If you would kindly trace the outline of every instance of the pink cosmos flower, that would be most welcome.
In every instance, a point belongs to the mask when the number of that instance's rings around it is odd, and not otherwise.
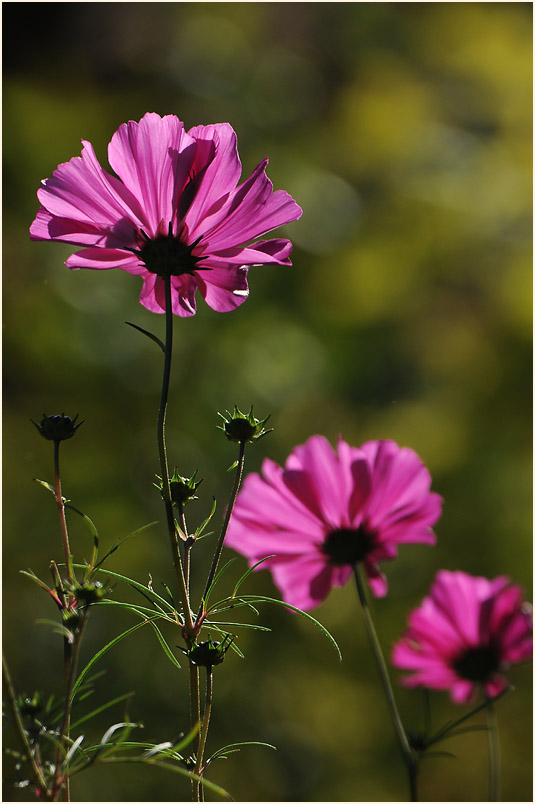
[[[435,544],[435,537],[430,528],[440,518],[442,497],[430,491],[431,478],[424,464],[412,450],[400,447],[392,441],[370,441],[357,448],[350,446],[340,438],[335,450],[324,437],[317,435],[292,452],[283,468],[268,459],[263,462],[261,475],[252,474],[247,477],[237,499],[225,544],[249,558],[250,566],[267,556],[274,555],[259,567],[269,568],[285,602],[305,610],[318,606],[326,597],[332,587],[345,585],[358,562],[363,566],[373,593],[383,597],[387,590],[386,580],[376,563],[394,558],[399,544],[415,542]]]
[[[403,683],[409,687],[422,686],[439,690],[450,690],[452,701],[465,704],[474,698],[478,687],[482,686],[486,696],[493,697],[506,688],[507,682],[502,673],[510,665],[528,659],[532,654],[532,619],[530,607],[522,601],[522,588],[511,584],[507,577],[502,576],[493,580],[472,576],[460,571],[452,572],[442,570],[437,573],[429,595],[408,617],[409,628],[393,649],[392,662],[398,668],[414,671],[413,675],[404,678]]]
[[[249,241],[300,217],[303,212],[287,192],[275,191],[265,173],[267,158],[261,162],[246,181],[238,185],[241,173],[235,132],[228,123],[192,127],[187,133],[177,116],[148,113],[138,122],[131,121],[119,127],[108,146],[108,161],[119,178],[109,174],[100,166],[90,142],[83,141],[82,155],[58,166],[51,178],[44,181],[37,194],[42,205],[30,229],[31,239],[60,241],[84,247],[66,260],[68,268],[121,269],[144,279],[140,300],[151,312],[165,312],[164,275],[171,273],[172,312],[182,317],[196,314],[196,289],[215,311],[227,312],[242,304],[248,296],[247,274],[249,266],[271,263],[290,265],[291,243],[285,239]]]

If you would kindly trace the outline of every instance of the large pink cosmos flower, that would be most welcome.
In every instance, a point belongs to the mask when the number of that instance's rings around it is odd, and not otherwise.
[[[522,588],[511,584],[507,577],[501,576],[493,580],[472,576],[460,571],[452,572],[442,570],[437,573],[429,595],[408,617],[409,627],[400,641],[395,645],[391,662],[398,668],[414,671],[413,675],[403,678],[403,683],[409,687],[422,686],[439,690],[449,690],[453,702],[464,703],[473,700],[480,685],[488,697],[494,697],[506,688],[507,682],[502,673],[510,665],[530,658],[532,654],[532,619],[530,607],[522,601]]]
[[[430,491],[431,478],[423,463],[412,450],[400,447],[392,441],[370,441],[355,449],[339,438],[335,451],[323,436],[314,436],[292,452],[283,468],[266,458],[262,466],[262,475],[250,474],[237,498],[225,544],[249,558],[250,566],[267,556],[274,555],[259,567],[269,569],[286,602],[304,610],[318,606],[327,596],[332,586],[341,586],[347,582],[356,564],[363,565],[373,593],[377,596],[386,595],[387,583],[376,563],[396,557],[398,545],[411,542],[436,543],[431,528],[441,515],[442,497]]]
[[[249,266],[271,263],[290,265],[291,243],[285,239],[270,239],[244,245],[271,230],[300,217],[303,212],[287,192],[275,191],[265,173],[267,158],[260,163],[248,179],[238,186],[241,170],[235,131],[228,123],[197,126],[186,132],[183,124],[176,116],[147,113],[139,123],[131,121],[119,127],[108,146],[108,160],[119,179],[102,169],[89,142],[83,141],[82,155],[58,166],[51,178],[44,181],[37,194],[42,205],[30,229],[31,239],[60,241],[86,247],[67,258],[68,268],[120,269],[143,277],[140,302],[152,312],[165,312],[164,275],[171,273],[173,314],[190,317],[196,310],[195,293],[197,289],[214,311],[227,312],[242,304],[248,296],[247,273]]]

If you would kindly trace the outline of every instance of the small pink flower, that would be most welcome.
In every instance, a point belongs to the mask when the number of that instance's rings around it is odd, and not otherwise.
[[[429,595],[408,617],[409,628],[393,649],[392,662],[397,668],[414,671],[413,675],[404,678],[403,683],[409,687],[422,686],[439,690],[450,690],[451,699],[458,703],[466,703],[474,698],[478,687],[482,686],[486,696],[494,697],[507,687],[507,682],[502,673],[509,666],[527,659],[532,656],[532,623],[531,608],[523,602],[521,587],[512,585],[505,575],[492,580],[481,577],[474,577],[460,571],[452,572],[442,570],[437,573]]]
[[[196,313],[196,289],[215,311],[227,312],[242,304],[248,296],[247,273],[249,266],[271,263],[290,265],[291,242],[285,239],[249,241],[300,217],[303,212],[287,192],[275,191],[265,173],[267,158],[260,163],[248,179],[238,186],[241,170],[235,131],[228,123],[197,126],[186,132],[183,124],[176,116],[147,113],[139,123],[131,121],[119,127],[108,146],[108,160],[119,179],[102,169],[89,142],[83,141],[82,155],[58,166],[51,178],[44,181],[37,194],[42,205],[29,231],[32,240],[55,240],[86,247],[67,258],[68,268],[120,269],[143,277],[140,302],[152,312],[165,312],[164,282],[162,276],[171,272],[173,314],[190,316]]]
[[[400,447],[392,441],[370,441],[357,448],[351,447],[340,438],[335,451],[324,437],[317,435],[291,452],[284,469],[268,459],[263,462],[262,475],[249,474],[237,499],[225,544],[248,557],[251,566],[263,558],[272,555],[260,568],[269,568],[285,602],[305,610],[318,606],[326,597],[332,587],[344,585],[352,574],[354,565],[361,563],[367,575],[372,592],[378,597],[387,594],[387,583],[376,562],[396,558],[398,544],[420,542],[434,545],[436,539],[430,528],[440,518],[442,497],[430,491],[431,478],[425,466],[412,450]]]

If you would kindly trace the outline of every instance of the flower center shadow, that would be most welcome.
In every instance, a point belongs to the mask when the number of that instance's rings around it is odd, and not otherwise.
[[[353,565],[363,560],[372,549],[375,534],[362,525],[357,528],[344,528],[334,529],[328,533],[321,549],[329,558],[331,563],[337,566],[349,565]]]

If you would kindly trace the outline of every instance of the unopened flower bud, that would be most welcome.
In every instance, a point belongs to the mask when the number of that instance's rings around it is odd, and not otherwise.
[[[179,476],[177,467],[175,465],[173,474],[169,481],[172,503],[184,505],[193,500],[198,498],[195,492],[198,487],[202,482],[202,479],[196,482],[197,473],[197,469],[190,478]],[[157,475],[158,482],[153,485],[163,494],[163,486],[161,477]]]
[[[253,405],[248,414],[242,413],[236,405],[232,414],[226,411],[226,415],[219,414],[224,422],[224,426],[217,428],[222,430],[230,441],[245,443],[252,443],[273,430],[271,428],[266,430],[264,426],[270,417],[269,414],[265,419],[261,420],[257,419],[253,414]]]
[[[214,641],[209,639],[196,645],[188,651],[188,656],[192,663],[197,666],[202,666],[210,668],[223,662],[225,655],[234,638],[226,635],[222,642]]]
[[[39,432],[44,438],[58,442],[64,440],[71,438],[83,421],[76,424],[76,419],[78,418],[78,414],[72,419],[68,416],[61,414],[49,416],[44,413],[40,425],[31,420]]]
[[[88,606],[103,599],[107,591],[99,581],[93,582],[87,581],[73,587],[73,593],[77,600],[78,601]]]

